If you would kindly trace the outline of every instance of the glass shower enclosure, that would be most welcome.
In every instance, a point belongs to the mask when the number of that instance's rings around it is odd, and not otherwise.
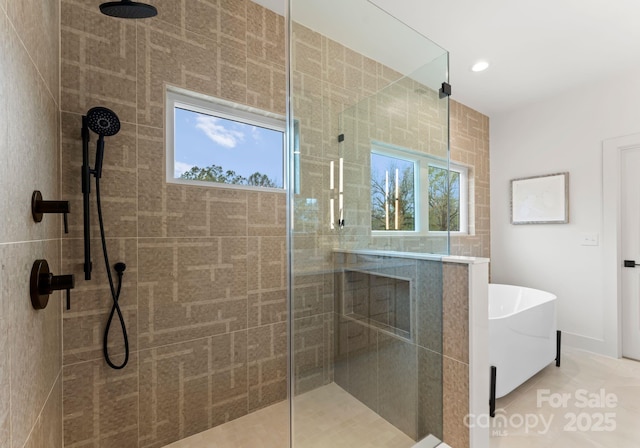
[[[442,440],[442,255],[449,253],[449,137],[448,52],[366,0],[338,1],[289,0],[289,191],[290,353],[291,441],[294,448],[353,446],[392,447],[434,447]]]

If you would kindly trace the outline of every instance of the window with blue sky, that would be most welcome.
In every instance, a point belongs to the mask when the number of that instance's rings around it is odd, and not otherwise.
[[[266,119],[267,125],[261,123],[263,117],[259,114],[240,109],[235,117],[236,110],[212,102],[208,104],[200,98],[193,98],[193,104],[187,104],[190,100],[183,95],[178,99],[169,103],[173,112],[173,166],[167,169],[172,172],[169,180],[182,181],[208,182],[228,184],[238,186],[280,188],[284,188],[283,175],[284,123],[280,129],[271,124],[274,120]]]

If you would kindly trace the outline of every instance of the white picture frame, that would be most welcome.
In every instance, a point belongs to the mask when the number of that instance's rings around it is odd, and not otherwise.
[[[511,180],[511,224],[517,225],[532,224],[565,224],[569,222],[569,172],[563,172],[546,175],[515,179]]]

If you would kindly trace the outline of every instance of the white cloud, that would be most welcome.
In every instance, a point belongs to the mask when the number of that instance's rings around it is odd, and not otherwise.
[[[188,171],[194,166],[183,162],[175,161],[174,166],[174,178],[179,178],[184,173]]]
[[[219,119],[215,117],[199,115],[197,118],[196,128],[204,132],[207,137],[217,144],[230,149],[236,147],[238,143],[244,140],[244,134],[241,132],[225,128],[223,125],[219,124]]]
[[[252,136],[254,140],[256,143],[260,141],[261,139],[261,138],[258,127],[254,126],[251,129]]]

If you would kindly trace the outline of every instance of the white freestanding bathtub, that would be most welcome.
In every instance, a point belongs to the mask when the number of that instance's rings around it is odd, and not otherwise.
[[[557,354],[556,341],[556,296],[548,292],[517,286],[498,284],[489,284],[489,357],[491,366],[496,366],[496,389],[495,398],[499,398],[509,393],[556,359]]]

